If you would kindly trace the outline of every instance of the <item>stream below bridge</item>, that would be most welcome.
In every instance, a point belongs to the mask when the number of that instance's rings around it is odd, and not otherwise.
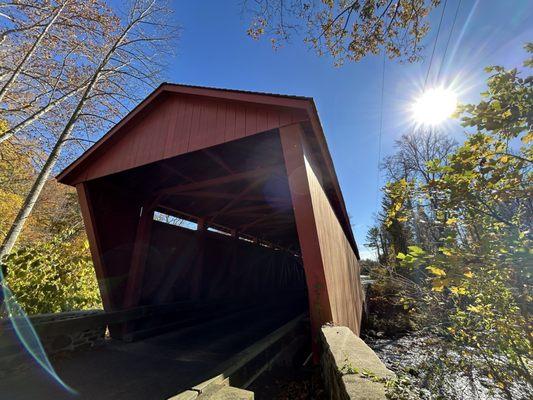
[[[474,372],[473,381],[466,376],[452,373],[440,375],[441,383],[438,395],[432,394],[424,387],[426,378],[423,372],[425,363],[438,362],[438,358],[429,343],[436,338],[431,336],[412,333],[396,338],[374,337],[365,337],[365,342],[373,349],[388,368],[398,374],[407,373],[415,385],[420,388],[420,399],[427,400],[447,399],[452,400],[509,400],[504,395],[490,392],[483,384],[483,379],[479,373]],[[513,400],[528,400],[533,398],[532,385],[525,382],[517,382],[511,389],[513,396]]]

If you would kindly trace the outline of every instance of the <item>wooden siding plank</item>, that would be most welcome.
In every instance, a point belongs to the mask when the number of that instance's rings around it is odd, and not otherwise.
[[[236,108],[234,104],[227,104],[226,110],[225,129],[224,137],[226,142],[235,139],[236,121]]]
[[[146,162],[156,159],[163,159],[164,157],[165,143],[169,128],[169,121],[171,117],[172,103],[167,99],[160,108],[159,117],[157,123],[155,124],[155,128],[149,141],[151,150],[150,153],[145,155],[146,159],[145,158]]]
[[[220,135],[217,129],[217,120],[218,104],[212,101],[206,102],[205,114],[203,115],[203,119],[205,122],[205,126],[202,132],[202,140],[200,144],[202,148],[207,148],[219,143],[223,143],[224,139],[223,135]]]
[[[183,126],[178,127],[179,131],[176,131],[176,140],[179,144],[177,148],[178,153],[174,154],[182,154],[187,152],[189,148],[190,144],[191,134],[194,115],[194,104],[191,102],[187,102],[185,107],[183,119]]]
[[[240,105],[236,105],[236,120],[234,137],[232,138],[236,139],[241,138],[245,136],[245,129],[246,129],[245,125],[246,111],[244,106],[239,104]]]
[[[267,120],[267,127],[268,129],[272,129],[276,128],[280,126],[280,114],[278,110],[270,110],[268,111]]]
[[[193,151],[198,148],[198,137],[200,126],[200,120],[201,110],[203,105],[200,101],[194,103],[191,124],[188,146],[187,152]]]
[[[257,111],[256,132],[263,132],[267,130],[268,130],[268,112],[266,109],[262,108],[258,108]]]
[[[171,156],[176,150],[176,146],[174,144],[174,138],[181,138],[181,135],[176,135],[178,123],[181,122],[180,119],[183,118],[184,111],[183,102],[178,98],[172,98],[171,103],[169,107],[169,116],[168,127],[166,133],[164,144],[163,153],[163,158],[167,158]]]
[[[254,107],[249,106],[245,107],[245,136],[247,136],[258,132],[257,129],[257,109]]]
[[[219,139],[221,143],[225,141],[225,128],[227,112],[227,104],[223,103],[219,103],[221,104],[217,104],[217,108],[215,130],[215,136]]]

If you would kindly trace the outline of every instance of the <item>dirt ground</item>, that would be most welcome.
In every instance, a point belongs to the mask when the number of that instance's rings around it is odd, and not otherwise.
[[[278,368],[273,371],[267,372],[261,375],[248,389],[254,391],[256,400],[326,400],[327,398],[320,374],[320,370],[318,366],[308,366],[310,367]]]

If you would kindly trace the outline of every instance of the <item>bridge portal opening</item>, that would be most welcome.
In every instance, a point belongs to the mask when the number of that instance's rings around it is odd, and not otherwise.
[[[111,332],[114,337],[135,340],[227,316],[257,314],[256,319],[279,314],[278,319],[265,327],[265,334],[307,310],[307,285],[279,132],[269,131],[260,134],[142,166],[87,182],[84,189],[94,211],[94,224],[100,235],[99,241],[106,278],[102,281],[109,305],[114,309],[176,305],[179,312],[169,312],[112,326]]]

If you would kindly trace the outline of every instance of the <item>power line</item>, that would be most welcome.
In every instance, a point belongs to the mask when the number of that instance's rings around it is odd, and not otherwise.
[[[383,122],[384,96],[385,68],[386,58],[386,54],[384,50],[383,54],[382,69],[381,89],[380,110],[379,134],[378,135],[378,149],[377,170],[376,193],[376,198],[375,203],[376,211],[377,213],[379,195],[380,177],[380,170],[381,152],[382,140]]]
[[[459,0],[457,6],[448,38],[445,47],[443,55],[439,69],[437,75],[437,83],[440,77],[441,70],[444,64],[447,52],[447,50],[451,40],[458,15],[460,8],[462,0]]]
[[[439,23],[438,25],[437,32],[433,48],[430,59],[429,64],[424,83],[424,90],[425,90],[429,76],[437,44],[440,33],[442,23],[446,8],[447,4],[447,0],[445,0],[444,3]]]

